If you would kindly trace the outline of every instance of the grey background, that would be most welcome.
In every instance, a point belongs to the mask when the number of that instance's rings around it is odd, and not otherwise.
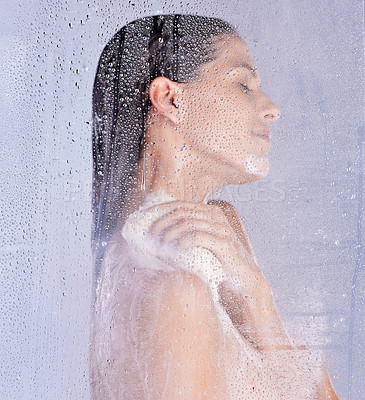
[[[260,1],[147,1],[32,1],[2,1],[0,76],[1,150],[1,238],[0,391],[2,399],[88,399],[88,344],[92,275],[90,243],[91,135],[91,91],[98,58],[106,42],[124,24],[144,15],[173,12],[193,13],[220,17],[236,25],[251,49],[261,74],[263,88],[281,108],[282,118],[274,125],[269,174],[261,181],[240,187],[230,186],[223,189],[220,197],[232,202],[238,209],[251,236],[261,267],[271,284],[278,308],[292,337],[304,340],[313,351],[320,351],[340,399],[364,399],[365,359],[364,323],[365,281],[363,255],[363,229],[360,218],[363,208],[363,179],[358,138],[364,128],[364,50],[363,1],[348,0]]]

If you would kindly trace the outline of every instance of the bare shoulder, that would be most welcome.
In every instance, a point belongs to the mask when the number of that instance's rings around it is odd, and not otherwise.
[[[224,213],[229,220],[230,223],[238,224],[242,225],[241,219],[238,212],[232,204],[224,200],[221,200],[217,199],[215,200],[209,200],[208,204],[214,205],[219,207]]]
[[[210,200],[208,203],[219,207],[224,213],[226,217],[234,231],[245,247],[248,246],[248,236],[243,224],[242,220],[238,212],[232,204],[226,201],[222,200]]]
[[[194,303],[205,304],[208,308],[212,303],[212,298],[209,286],[197,275],[175,265],[171,265],[163,259],[161,259],[152,254],[146,255],[134,250],[123,237],[119,228],[112,236],[108,243],[104,259],[104,267],[113,277],[114,282],[119,279],[126,283],[123,287],[123,292],[129,296],[140,296],[146,300],[146,305],[151,302],[151,298],[158,299],[159,302],[173,304],[177,308],[187,303]]]
[[[224,210],[231,210],[235,212],[237,212],[236,211],[233,205],[230,203],[224,200],[218,199],[212,199],[208,201],[208,204],[216,205]]]

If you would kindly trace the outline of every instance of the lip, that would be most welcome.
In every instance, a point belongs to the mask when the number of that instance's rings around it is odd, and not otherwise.
[[[269,142],[270,142],[271,134],[272,133],[268,130],[256,130],[251,132],[253,133],[253,134],[260,137]]]

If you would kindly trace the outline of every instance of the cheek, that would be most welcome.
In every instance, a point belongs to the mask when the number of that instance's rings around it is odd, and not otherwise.
[[[189,111],[186,116],[185,121],[185,129],[189,131],[195,130],[199,135],[199,132],[203,133],[212,132],[214,129],[220,122],[224,109],[216,98],[198,97],[198,96],[192,100],[189,107]]]
[[[246,141],[253,127],[254,115],[253,111],[249,102],[242,100],[242,96],[237,95],[233,92],[230,96],[219,98],[211,108],[212,120],[214,121],[216,128],[220,130],[222,134],[222,140],[237,141]]]
[[[184,120],[184,130],[190,141],[196,145],[202,151],[212,147],[217,151],[228,150],[226,148],[243,150],[241,148],[250,147],[251,142],[250,133],[253,128],[253,111],[250,103],[242,97],[242,93],[237,93],[236,91],[219,93],[212,91],[209,97],[205,94],[201,95],[197,95],[190,101],[188,111]]]

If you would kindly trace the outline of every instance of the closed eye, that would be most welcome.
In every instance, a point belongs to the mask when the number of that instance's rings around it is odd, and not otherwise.
[[[246,93],[252,92],[252,88],[251,90],[246,84],[240,83],[239,83],[242,88],[245,90],[242,90]]]

